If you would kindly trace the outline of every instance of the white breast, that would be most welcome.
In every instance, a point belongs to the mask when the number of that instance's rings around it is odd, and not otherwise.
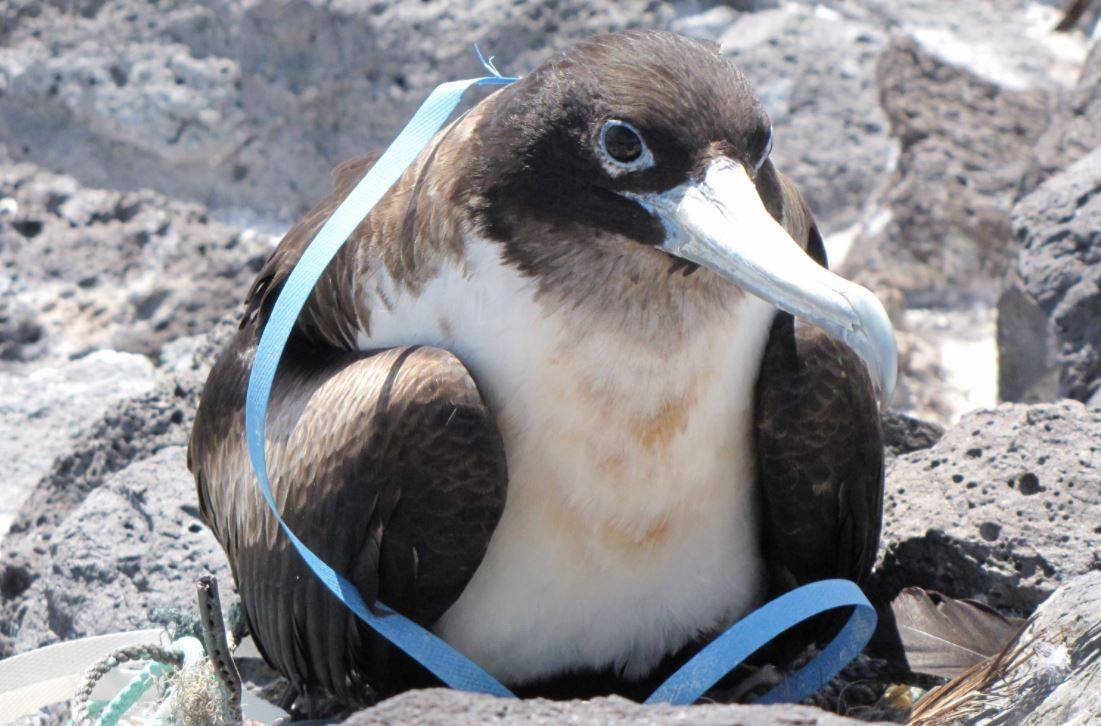
[[[374,297],[381,290],[390,306],[371,299],[370,336],[360,336],[363,349],[418,343],[450,348],[469,367],[496,415],[506,449],[509,483],[506,507],[485,558],[463,594],[434,627],[439,634],[504,682],[518,684],[577,668],[617,666],[629,677],[643,675],[666,655],[697,636],[723,628],[760,601],[765,583],[758,539],[752,437],[753,386],[774,308],[752,296],[743,296],[729,314],[686,337],[672,350],[640,337],[605,329],[576,310],[556,311],[537,299],[534,282],[501,262],[497,245],[472,239],[467,245],[465,264],[445,268],[414,297],[385,280],[371,280],[362,288]]]

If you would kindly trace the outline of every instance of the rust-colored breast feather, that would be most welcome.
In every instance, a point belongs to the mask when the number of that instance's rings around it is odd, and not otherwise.
[[[366,352],[355,351],[358,335],[370,332],[370,314],[358,285],[392,283],[412,292],[458,249],[462,219],[447,214],[462,186],[461,175],[432,172],[451,165],[460,146],[451,146],[444,140],[406,173],[335,258],[309,300],[281,362],[269,403],[267,457],[275,498],[289,525],[319,556],[357,585],[367,602],[378,599],[425,625],[435,622],[457,599],[481,562],[504,506],[508,475],[501,436],[475,382],[461,361],[447,351],[418,346]],[[196,478],[202,514],[227,552],[253,636],[267,659],[302,691],[319,685],[349,704],[365,703],[375,695],[417,685],[423,676],[364,626],[318,582],[278,528],[259,493],[245,447],[243,409],[249,371],[270,306],[311,238],[374,160],[364,156],[338,168],[334,192],[288,233],[256,279],[240,329],[214,366],[204,390],[189,448],[189,465]],[[772,328],[756,390],[757,463],[767,552],[776,589],[830,577],[864,578],[874,557],[879,535],[883,479],[882,445],[875,394],[862,362],[852,351],[819,332],[795,327],[792,317],[781,313]],[[796,189],[780,175],[764,204],[817,261],[826,264],[821,238]],[[373,304],[389,304],[381,292]],[[768,163],[762,173],[777,174]]]

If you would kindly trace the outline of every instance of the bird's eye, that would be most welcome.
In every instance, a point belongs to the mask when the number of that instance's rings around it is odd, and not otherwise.
[[[645,168],[653,165],[653,156],[637,129],[629,123],[618,120],[609,120],[602,127],[599,140],[599,152],[606,169],[614,175]]]
[[[617,161],[624,163],[630,163],[641,156],[643,149],[643,143],[638,133],[632,127],[620,122],[611,122],[604,127],[603,142],[605,148],[611,157]]]

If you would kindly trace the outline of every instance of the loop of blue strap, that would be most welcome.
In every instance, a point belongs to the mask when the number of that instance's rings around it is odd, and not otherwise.
[[[681,705],[693,703],[712,686],[754,652],[788,629],[818,614],[840,607],[853,606],[854,610],[843,629],[813,660],[753,703],[762,704],[800,701],[816,692],[858,655],[873,634],[877,620],[876,612],[857,585],[849,580],[831,579],[808,584],[775,599],[743,618],[705,647],[668,679],[647,699],[646,703],[666,702]]]
[[[379,602],[369,609],[355,586],[314,554],[292,531],[281,516],[272,493],[266,467],[265,428],[268,401],[279,360],[301,310],[323,272],[344,242],[444,125],[468,88],[475,85],[505,85],[517,79],[500,76],[489,60],[483,62],[492,76],[445,83],[435,89],[402,132],[322,226],[285,282],[266,323],[251,370],[246,399],[245,424],[249,455],[264,498],[289,540],[324,586],[369,626],[421,664],[447,685],[455,689],[512,698],[509,690],[465,656],[433,634]],[[749,655],[781,632],[819,612],[848,605],[856,607],[846,627],[818,657],[758,702],[797,701],[814,692],[862,650],[875,626],[875,612],[855,584],[837,579],[801,587],[750,614],[697,654],[654,693],[647,702],[692,703]]]

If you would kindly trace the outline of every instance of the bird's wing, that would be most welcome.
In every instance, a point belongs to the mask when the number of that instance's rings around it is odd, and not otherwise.
[[[780,593],[800,584],[839,576],[861,582],[870,571],[878,546],[881,525],[884,478],[884,451],[878,406],[872,381],[863,362],[851,349],[815,328],[797,323],[789,314],[780,312],[772,325],[756,388],[756,437],[758,480],[762,496],[764,540],[774,590]],[[821,237],[807,208],[792,183],[781,177],[784,225],[797,241],[805,241],[808,253],[823,265],[827,264]]]
[[[246,298],[246,310],[241,326],[258,323],[263,326],[287,278],[314,237],[343,200],[379,157],[378,152],[348,159],[333,170],[333,189],[287,232],[258,273]],[[300,314],[297,329],[310,340],[345,349],[353,348],[357,316],[353,295],[345,293],[350,287],[350,280],[345,279],[355,272],[355,263],[349,258],[354,252],[354,246],[348,243],[337,255],[319,281],[312,296]],[[352,235],[352,240],[373,234],[370,221],[364,221]]]
[[[466,367],[449,352],[427,347],[397,348],[371,353],[344,352],[306,342],[300,336],[290,342],[277,375],[269,405],[267,458],[274,494],[288,525],[315,553],[357,586],[368,603],[378,600],[429,626],[457,599],[481,561],[504,505],[507,477],[503,444],[493,419]],[[323,686],[346,703],[364,703],[376,693],[407,686],[392,651],[323,588],[277,526],[261,496],[248,459],[243,431],[243,400],[258,333],[255,323],[244,326],[213,368],[200,404],[189,447],[189,465],[196,479],[202,514],[226,551],[254,638],[266,659],[300,689]]]
[[[455,212],[457,199],[467,193],[465,176],[455,170],[461,163],[464,146],[454,135],[459,119],[446,127],[389,188],[351,234],[321,275],[298,318],[295,331],[311,342],[346,350],[357,349],[360,334],[369,334],[371,313],[367,297],[379,297],[386,306],[386,293],[380,288],[377,296],[364,295],[364,285],[381,285],[384,278],[398,288],[413,290],[434,274],[444,259],[461,257],[464,216]],[[258,321],[263,326],[281,289],[311,240],[380,156],[373,154],[347,160],[334,170],[334,188],[288,232],[262,268],[248,294],[242,326]],[[478,109],[462,118],[469,122],[477,117]]]

